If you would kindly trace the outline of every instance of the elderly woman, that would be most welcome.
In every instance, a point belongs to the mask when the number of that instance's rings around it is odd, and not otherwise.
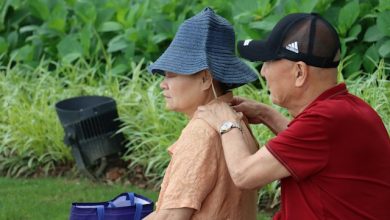
[[[235,38],[232,26],[223,18],[217,15],[210,9],[206,7],[202,12],[187,20],[181,25],[174,39],[168,48],[156,62],[149,67],[149,71],[164,75],[164,79],[160,86],[166,101],[166,107],[170,110],[183,113],[189,118],[189,122],[182,132],[178,140],[168,148],[171,159],[162,183],[156,210],[146,219],[183,219],[220,220],[224,219],[241,220],[247,220],[256,219],[256,200],[257,195],[255,190],[241,190],[236,187],[230,176],[225,162],[220,135],[232,128],[239,128],[243,133],[250,149],[253,153],[257,151],[258,146],[245,122],[234,124],[228,124],[218,133],[203,120],[191,118],[198,106],[207,104],[215,99],[231,102],[233,96],[230,90],[257,79],[257,75],[247,66],[234,55],[235,47]]]

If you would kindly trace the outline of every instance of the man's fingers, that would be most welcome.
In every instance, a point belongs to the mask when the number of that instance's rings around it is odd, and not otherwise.
[[[242,105],[241,104],[237,105],[231,106],[236,112],[242,112],[243,110]]]
[[[231,102],[232,107],[233,106],[241,104],[244,100],[242,97],[234,96]]]
[[[205,111],[206,109],[206,107],[204,106],[198,106],[197,110],[200,111]]]

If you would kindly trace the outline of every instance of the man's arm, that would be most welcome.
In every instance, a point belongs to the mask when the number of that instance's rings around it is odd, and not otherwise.
[[[164,209],[157,212],[158,211],[153,212],[143,219],[145,220],[186,220],[190,219],[194,211],[194,209],[188,208],[177,208],[173,209]]]
[[[291,175],[287,169],[270,153],[266,147],[263,147],[255,153],[252,154],[244,139],[243,134],[239,129],[234,128],[221,136],[223,148],[227,166],[232,179],[239,188],[248,189],[260,188],[262,186],[275,180],[283,178]],[[224,121],[240,121],[242,116],[234,111],[232,108],[225,103],[221,102],[214,102],[214,103],[199,107],[194,117],[203,119],[209,123],[217,132]]]
[[[236,186],[243,189],[257,189],[275,180],[290,176],[289,171],[270,153],[268,149],[264,146],[254,154],[251,154],[243,138],[243,135],[239,129],[232,129],[232,130],[222,135],[222,143],[227,165],[232,179]]]

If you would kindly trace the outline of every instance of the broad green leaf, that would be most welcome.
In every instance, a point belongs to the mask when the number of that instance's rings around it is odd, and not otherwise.
[[[380,13],[379,14],[377,20],[378,29],[379,29],[381,33],[387,36],[390,36],[390,10],[386,10],[388,11],[384,11]]]
[[[361,25],[360,24],[356,24],[358,25],[354,25],[350,30],[349,33],[349,37],[353,37],[354,39],[358,39],[357,38],[360,33],[362,29]]]
[[[355,73],[358,72],[362,64],[362,55],[361,55],[358,53],[350,52],[353,53],[352,57],[349,59],[347,63],[349,63],[345,66],[345,70],[344,73],[343,73],[346,78]]]
[[[11,58],[12,56],[14,60],[19,61],[29,61],[33,60],[33,47],[30,45],[24,45],[24,46],[20,48],[15,50],[11,53]]]
[[[167,34],[161,33],[154,35],[152,38],[153,43],[157,44],[167,39],[168,37],[165,35]]]
[[[250,23],[249,25],[251,28],[258,29],[266,31],[269,31],[273,29],[276,23],[280,20],[281,16],[282,15],[272,15],[260,21]]]
[[[102,24],[108,21],[111,21],[115,19],[113,17],[116,12],[114,9],[110,8],[100,7],[102,8],[97,8],[97,16],[96,23],[98,24]]]
[[[127,48],[125,48],[124,52],[124,56],[126,59],[127,62],[127,58],[130,57],[134,57],[135,51],[135,43],[133,42],[128,42],[128,44]]]
[[[30,6],[32,14],[41,19],[44,21],[48,20],[50,16],[50,13],[47,0],[29,0],[28,2]]]
[[[384,37],[384,34],[380,31],[379,30],[377,25],[372,25],[374,26],[369,27],[366,32],[364,36],[363,41],[370,42],[375,42],[379,40]]]
[[[121,35],[114,38],[108,43],[108,47],[107,51],[111,53],[114,52],[124,49],[128,46],[128,43],[125,38]]]
[[[115,75],[121,74],[128,70],[129,69],[127,65],[120,63],[116,65],[111,69],[112,74]]]
[[[51,13],[50,18],[48,22],[48,27],[52,29],[56,30],[64,34],[66,26],[67,11],[66,4],[62,1],[58,1],[54,7]]]
[[[276,3],[275,1],[269,0],[264,0],[262,1],[258,1],[258,5],[255,16],[256,15],[260,17],[260,18],[264,17],[270,13],[273,7]]]
[[[68,64],[72,62],[81,57],[81,53],[77,52],[73,52],[69,53],[63,56],[61,60],[63,62]]]
[[[128,41],[135,42],[140,38],[141,38],[143,37],[138,35],[144,34],[145,36],[144,35],[145,39],[148,35],[148,33],[143,32],[142,29],[138,30],[134,28],[129,28],[125,31],[124,36]]]
[[[297,1],[285,0],[280,3],[282,4],[279,4],[279,7],[282,7],[284,9],[285,13],[289,14],[290,13],[295,13],[300,11],[299,6]]]
[[[89,23],[91,24],[95,22],[97,14],[96,9],[94,4],[89,1],[77,1],[76,5],[75,6],[75,12],[81,19],[84,23]]]
[[[4,0],[6,1],[1,1],[0,4],[0,31],[2,31],[4,29],[5,25],[5,17],[8,10],[9,5],[10,7],[11,0]]]
[[[133,24],[133,20],[127,19],[126,20],[126,16],[129,11],[129,9],[127,8],[121,8],[117,10],[116,15],[116,19],[119,23],[123,24],[126,28],[128,26],[132,26]]]
[[[386,57],[386,58],[390,57],[390,40],[385,41],[381,46],[380,45],[379,51],[378,51],[381,57]]]
[[[123,29],[123,27],[120,23],[112,21],[107,21],[109,22],[104,22],[99,29],[100,32],[105,32],[118,31]]]
[[[19,29],[20,34],[21,33],[32,32],[37,30],[39,27],[40,26],[34,25],[27,25],[22,27]]]
[[[239,14],[244,12],[253,11],[257,9],[259,4],[257,0],[241,0],[239,1],[234,1],[233,4],[233,13],[235,14]],[[264,0],[266,1],[268,0]]]
[[[79,37],[81,45],[83,49],[83,54],[88,57],[90,56],[90,49],[92,37],[92,31],[90,26],[85,26],[79,33]],[[99,45],[94,46],[97,48],[98,46]]]
[[[6,53],[8,49],[8,44],[6,40],[2,37],[0,35],[0,56],[4,53]]]
[[[309,13],[313,11],[318,2],[318,0],[298,0],[293,1],[289,0],[281,0],[279,4],[283,7],[286,14],[290,13],[303,12]]]
[[[67,35],[61,40],[57,46],[57,48],[59,55],[62,60],[63,61],[67,63],[71,62],[82,55],[82,51],[83,51],[82,47],[76,37],[77,36],[71,35]]]
[[[13,31],[9,33],[7,37],[8,45],[11,47],[16,47],[19,37],[19,35],[17,31]]]
[[[373,72],[376,66],[374,66],[378,63],[379,59],[379,56],[377,47],[376,47],[374,43],[372,46],[367,49],[364,55],[363,61],[363,65],[366,71],[369,72]]]
[[[379,5],[378,9],[382,11],[383,10],[390,10],[390,0],[379,0]]]
[[[78,0],[65,0],[66,3],[71,6],[74,7],[77,1]]]
[[[347,38],[343,39],[346,41],[344,42],[350,42],[356,40],[357,40],[358,35],[361,31],[361,25],[357,24],[358,25],[354,25],[350,30]]]
[[[301,8],[300,12],[304,12],[309,13],[313,11],[317,4],[319,0],[301,0],[300,4]]]
[[[338,24],[339,30],[341,35],[344,36],[346,33],[356,21],[359,15],[360,10],[358,1],[356,0],[355,0],[348,3],[343,7],[341,9],[339,13],[338,22],[339,26]]]

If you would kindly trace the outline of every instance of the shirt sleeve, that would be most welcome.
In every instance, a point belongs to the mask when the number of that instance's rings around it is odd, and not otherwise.
[[[214,187],[217,176],[217,162],[216,143],[219,139],[219,136],[203,121],[199,119],[196,119],[189,124],[183,131],[179,139],[175,144],[175,150],[172,156],[170,167],[170,179],[162,199],[161,209],[177,208],[181,208],[185,207],[199,210],[203,201]]]
[[[329,134],[326,121],[327,119],[322,116],[311,113],[307,113],[294,120],[287,129],[280,133],[266,144],[267,149],[286,167],[294,178],[298,181],[316,173],[325,167],[328,161],[329,153],[330,149]]]

